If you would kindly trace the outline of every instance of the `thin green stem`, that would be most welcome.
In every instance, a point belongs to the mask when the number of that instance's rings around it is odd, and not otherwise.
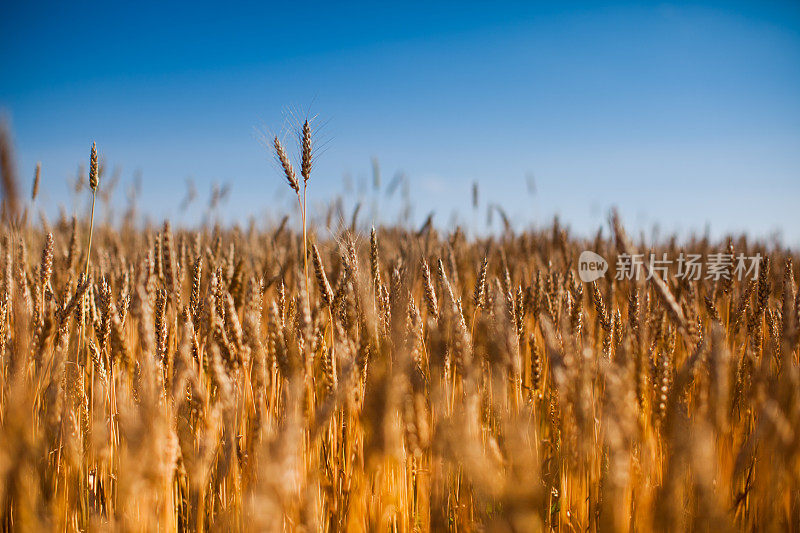
[[[298,200],[300,203],[302,227],[303,239],[303,254],[304,274],[307,305],[310,309],[309,279],[308,274],[307,247],[307,219],[306,215],[307,207],[307,184],[304,183],[303,193],[301,201],[298,193]]]
[[[93,226],[96,197],[96,190],[93,189],[92,203],[90,221],[89,235],[87,249],[86,263],[84,275],[87,280],[89,275],[90,261],[91,248],[93,233]],[[79,342],[78,357],[79,359],[84,348],[85,316],[81,322]],[[79,304],[83,306],[83,301]],[[85,294],[83,298],[86,298]]]
[[[95,208],[96,194],[96,190],[93,190],[92,203],[90,219],[90,226],[88,242],[86,263],[85,270],[85,276],[88,278],[90,263],[90,256],[91,248],[93,233],[93,225]]]

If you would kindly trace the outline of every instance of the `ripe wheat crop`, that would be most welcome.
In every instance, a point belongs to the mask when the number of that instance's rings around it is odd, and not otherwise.
[[[776,244],[736,236],[716,242],[704,237],[649,242],[629,238],[616,214],[610,220],[611,238],[581,239],[555,222],[548,228],[476,238],[457,228],[444,234],[428,222],[419,230],[387,225],[367,232],[349,228],[330,234],[308,208],[314,156],[311,127],[300,126],[299,177],[279,138],[272,143],[281,173],[297,198],[299,226],[178,228],[167,222],[157,227],[99,224],[94,204],[107,179],[93,146],[86,180],[92,194],[92,213],[30,223],[13,181],[6,188],[0,255],[0,530],[243,531],[567,531],[797,530],[800,520],[800,293],[797,289],[797,256]],[[647,271],[635,279],[615,279],[617,257],[633,253],[761,254],[757,279],[686,279]],[[585,249],[606,257],[612,269],[597,281],[584,284],[577,275],[578,256]],[[37,166],[33,196],[47,187],[47,170]],[[5,167],[3,181],[14,180]]]

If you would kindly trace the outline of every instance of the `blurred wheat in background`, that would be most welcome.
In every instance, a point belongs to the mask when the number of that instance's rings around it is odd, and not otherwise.
[[[128,219],[113,227],[94,215],[30,222],[38,189],[47,187],[46,169],[37,166],[31,204],[20,198],[7,133],[0,138],[4,193],[0,298],[0,530],[295,531],[506,531],[797,530],[800,519],[800,396],[798,256],[776,245],[739,236],[713,243],[707,236],[645,243],[628,237],[617,215],[610,216],[611,238],[581,239],[560,226],[472,238],[458,227],[444,235],[428,220],[418,232],[398,226],[376,227],[369,236],[347,228],[330,235],[307,210],[315,150],[308,122],[299,130],[300,155],[295,166],[277,136],[272,144],[285,179],[297,196],[300,226],[283,223],[270,228],[145,226]],[[614,264],[621,253],[744,253],[763,257],[757,279],[686,280],[674,275],[617,280],[613,271],[590,285],[577,278],[577,258],[583,250],[592,250]],[[94,200],[108,178],[93,146],[87,181]]]

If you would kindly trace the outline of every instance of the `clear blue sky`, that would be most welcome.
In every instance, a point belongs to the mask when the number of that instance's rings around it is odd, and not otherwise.
[[[282,132],[289,109],[320,115],[326,144],[312,181],[312,199],[329,198],[343,190],[343,176],[350,175],[356,191],[371,175],[371,157],[379,158],[385,183],[398,171],[405,171],[418,222],[433,208],[438,222],[445,225],[457,209],[462,220],[471,224],[470,190],[473,180],[480,183],[481,203],[501,203],[519,226],[547,221],[555,212],[578,232],[590,233],[604,222],[608,208],[616,203],[630,225],[647,228],[657,223],[663,231],[744,230],[763,237],[778,229],[788,244],[800,244],[800,3],[575,3],[544,7],[532,3],[354,4],[237,4],[104,2],[100,4],[5,2],[0,10],[0,105],[10,115],[18,148],[17,165],[27,184],[37,160],[43,163],[44,204],[54,214],[58,203],[76,209],[65,182],[86,159],[94,139],[110,167],[120,167],[123,184],[142,172],[142,207],[157,220],[166,216],[187,222],[199,219],[200,207],[179,213],[187,176],[194,178],[203,203],[213,181],[230,182],[233,191],[221,214],[229,220],[283,210],[290,199],[269,153],[259,141],[256,129]],[[383,220],[394,218],[398,202],[379,199]],[[535,176],[536,195],[526,189],[526,174]],[[115,196],[123,204],[124,185]]]

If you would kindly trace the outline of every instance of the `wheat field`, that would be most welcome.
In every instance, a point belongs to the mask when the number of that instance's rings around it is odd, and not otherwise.
[[[300,127],[297,169],[278,137],[271,141],[282,177],[297,197],[296,225],[287,221],[271,227],[143,226],[127,219],[114,226],[100,223],[95,211],[32,223],[33,205],[18,198],[9,167],[5,163],[0,298],[0,526],[1,531],[679,531],[796,531],[800,522],[800,386],[797,255],[775,243],[735,236],[717,241],[702,236],[649,242],[629,236],[615,212],[605,233],[585,240],[555,222],[548,228],[473,238],[460,228],[445,232],[429,224],[414,230],[399,225],[329,231],[309,209],[314,148],[308,123]],[[674,271],[618,280],[614,274],[619,255],[637,253],[760,254],[756,279],[680,279]],[[611,271],[593,283],[578,278],[578,256],[587,249],[608,259]],[[100,195],[107,179],[93,146],[83,194]],[[32,198],[40,187],[38,167]]]

